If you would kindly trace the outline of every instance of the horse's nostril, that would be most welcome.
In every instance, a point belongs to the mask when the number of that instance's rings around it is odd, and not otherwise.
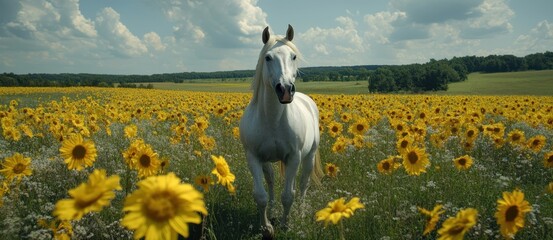
[[[295,93],[295,86],[296,85],[292,84],[290,90],[290,91],[292,94]]]

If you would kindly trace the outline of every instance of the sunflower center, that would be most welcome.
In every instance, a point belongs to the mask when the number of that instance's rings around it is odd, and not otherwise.
[[[364,126],[362,124],[358,124],[356,127],[358,131],[363,131],[364,130]]]
[[[514,221],[515,219],[518,215],[519,211],[517,206],[510,206],[506,211],[505,216],[505,220],[508,222]]]
[[[88,207],[98,201],[102,196],[102,192],[100,191],[96,191],[93,189],[89,189],[89,191],[90,193],[82,195],[82,196],[75,197],[75,203],[78,208],[83,209]]]
[[[334,126],[333,126],[331,130],[333,131],[331,132],[338,132],[338,127]]]
[[[512,140],[516,142],[516,141],[520,140],[521,136],[519,134],[515,134],[512,136]]]
[[[17,174],[21,174],[26,168],[26,165],[19,163],[17,163],[13,168],[13,173]]]
[[[77,159],[83,159],[85,157],[86,153],[87,152],[85,147],[81,145],[78,145],[74,147],[72,151],[72,156]]]
[[[532,145],[535,146],[539,146],[540,144],[540,140],[536,139],[534,141],[533,139]]]
[[[159,222],[166,221],[176,215],[176,211],[178,207],[178,203],[176,198],[170,192],[166,191],[154,193],[148,198],[147,198],[143,205],[143,209],[145,213],[149,218]]]
[[[466,163],[466,159],[462,158],[458,160],[458,164],[464,166]]]
[[[223,177],[225,177],[227,174],[226,168],[221,164],[217,164],[216,167],[218,173]]]
[[[382,168],[385,170],[389,170],[390,168],[390,163],[389,162],[385,162],[382,164]]]
[[[553,163],[553,155],[549,156],[549,158],[547,160],[548,163]]]
[[[459,224],[455,226],[454,226],[448,230],[449,235],[453,236],[457,236],[459,234],[465,229],[463,225]]]
[[[401,148],[406,148],[407,147],[409,142],[405,140],[403,140],[400,145]]]
[[[474,136],[475,134],[474,130],[469,130],[467,133],[467,135],[469,138]]]
[[[148,155],[144,154],[139,158],[139,163],[140,161],[141,166],[145,167],[149,167],[151,162],[151,158]]]
[[[416,164],[419,159],[419,157],[417,153],[412,151],[413,152],[409,152],[407,156],[408,159],[411,164]]]
[[[207,185],[208,183],[208,179],[206,178],[202,178],[201,177],[200,182],[202,185]]]
[[[335,172],[335,168],[333,166],[329,166],[328,169],[329,172],[331,173]]]
[[[401,125],[397,125],[396,129],[399,131],[402,131],[403,130],[403,126]]]

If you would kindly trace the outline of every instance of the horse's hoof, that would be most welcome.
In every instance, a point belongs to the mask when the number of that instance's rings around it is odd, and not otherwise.
[[[265,240],[270,240],[274,239],[274,230],[272,226],[271,225],[267,225],[269,226],[262,227],[262,239]]]

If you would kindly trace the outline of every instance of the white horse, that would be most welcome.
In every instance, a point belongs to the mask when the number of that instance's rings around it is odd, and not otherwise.
[[[260,53],[252,86],[253,94],[251,101],[245,110],[240,123],[240,138],[245,150],[249,168],[253,178],[253,196],[259,209],[261,227],[264,238],[273,238],[274,230],[269,220],[274,199],[274,172],[271,162],[281,161],[284,166],[285,184],[281,199],[284,210],[281,223],[287,228],[287,220],[294,197],[295,192],[294,188],[296,176],[301,165],[300,191],[301,197],[305,197],[310,175],[318,185],[323,174],[317,151],[320,139],[318,123],[319,115],[318,109],[314,101],[306,95],[295,91],[295,80],[297,72],[297,61],[299,57],[299,51],[292,42],[294,33],[293,28],[289,25],[285,38],[277,38],[270,35],[268,27],[264,29],[262,36],[264,46]],[[264,175],[270,193],[265,190],[262,179]]]

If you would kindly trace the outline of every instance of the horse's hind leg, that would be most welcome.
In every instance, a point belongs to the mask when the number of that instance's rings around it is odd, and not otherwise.
[[[268,205],[267,214],[269,219],[271,219],[273,215],[274,197],[274,172],[273,165],[269,162],[267,162],[262,165],[263,172],[265,177],[265,180],[268,186],[269,201]]]
[[[315,154],[311,153],[309,153],[302,161],[302,169],[300,179],[300,198],[303,200],[306,194],[311,174],[314,168],[315,160]]]
[[[263,168],[257,157],[249,152],[248,151],[246,155],[247,159],[249,168],[253,178],[253,196],[256,202],[258,208],[258,212],[260,217],[260,223],[262,232],[264,239],[270,239],[274,238],[274,231],[273,227],[269,221],[267,215],[267,209],[268,197],[267,193],[264,188],[263,181]]]

